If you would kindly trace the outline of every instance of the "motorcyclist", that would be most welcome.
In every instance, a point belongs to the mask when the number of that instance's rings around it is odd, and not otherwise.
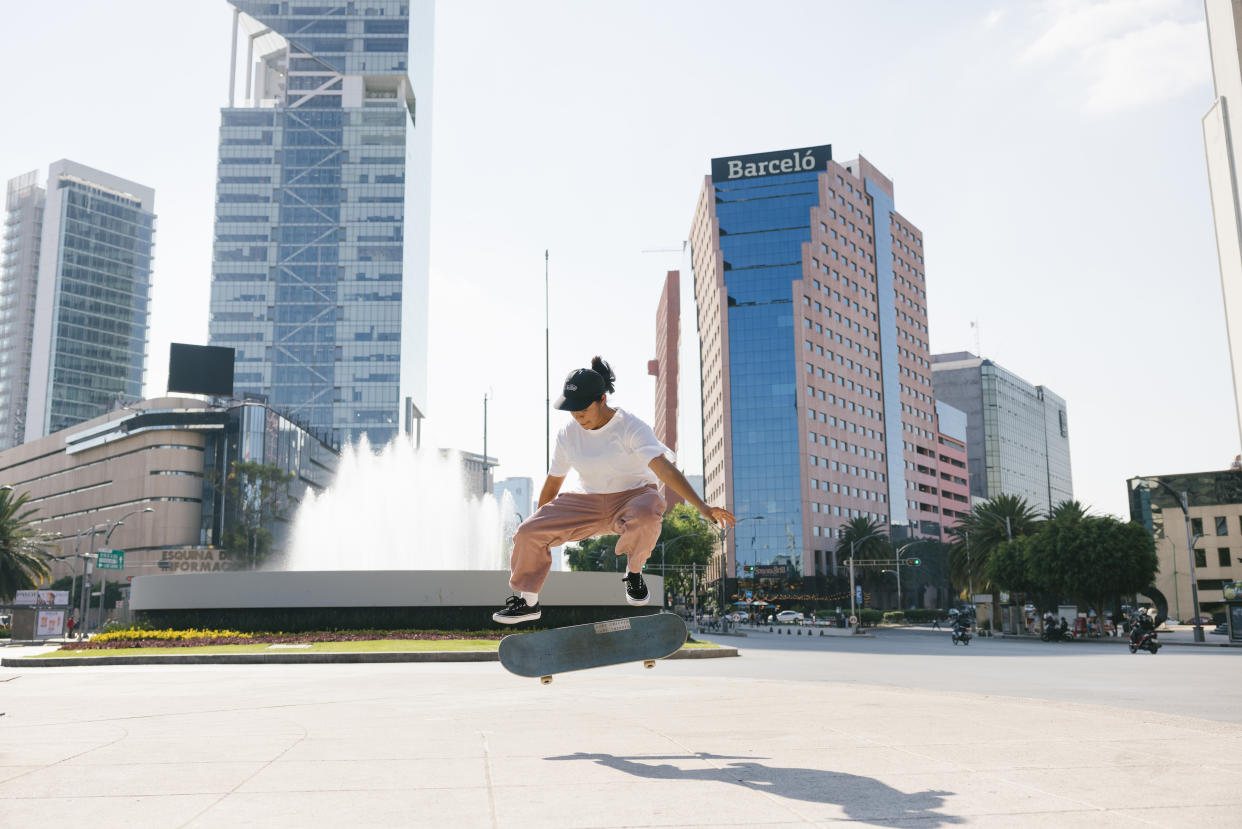
[[[1131,620],[1130,643],[1137,646],[1144,636],[1155,628],[1154,621],[1148,613],[1139,610]]]

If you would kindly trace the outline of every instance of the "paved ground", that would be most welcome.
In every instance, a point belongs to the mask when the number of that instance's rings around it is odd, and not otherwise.
[[[630,666],[559,677],[549,686],[508,676],[495,663],[0,669],[0,828],[77,819],[95,827],[338,826],[581,827],[655,826],[772,827],[837,825],[1059,827],[1238,826],[1242,805],[1241,653],[1219,649],[1170,648],[1156,656],[991,639],[954,650],[945,637],[910,632],[859,641],[759,635],[726,641],[743,649],[742,658],[662,663],[653,672]],[[1181,696],[1224,695],[1224,703],[1193,706],[1194,719],[1166,711]],[[1086,705],[1060,689],[1098,685],[1106,692]],[[1150,704],[1128,690],[1141,683],[1157,689]]]

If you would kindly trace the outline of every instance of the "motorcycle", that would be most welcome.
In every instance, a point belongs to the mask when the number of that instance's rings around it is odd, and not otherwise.
[[[1046,625],[1040,635],[1041,641],[1048,642],[1073,641],[1074,635],[1065,619],[1062,619],[1059,626],[1055,623]]]
[[[954,645],[961,644],[968,646],[969,642],[972,637],[969,625],[959,623],[954,626],[951,636],[951,640]]]
[[[1145,614],[1140,614],[1131,623],[1132,629],[1129,646],[1130,652],[1134,654],[1141,650],[1149,650],[1154,656],[1158,651],[1160,645],[1153,620]]]

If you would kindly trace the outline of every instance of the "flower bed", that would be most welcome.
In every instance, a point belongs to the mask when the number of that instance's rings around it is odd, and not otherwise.
[[[293,644],[403,639],[408,640],[440,640],[477,639],[498,640],[504,633],[499,631],[480,631],[464,633],[418,630],[377,630],[321,631],[301,633],[250,633],[228,630],[158,630],[123,629],[104,632],[84,641],[66,642],[60,650],[88,650],[157,647],[161,648],[248,644]]]

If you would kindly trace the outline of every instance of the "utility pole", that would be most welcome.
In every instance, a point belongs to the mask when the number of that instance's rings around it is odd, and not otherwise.
[[[549,288],[548,267],[549,253],[545,248],[545,389],[546,393],[545,404],[545,472],[550,471],[550,328],[549,305]]]

